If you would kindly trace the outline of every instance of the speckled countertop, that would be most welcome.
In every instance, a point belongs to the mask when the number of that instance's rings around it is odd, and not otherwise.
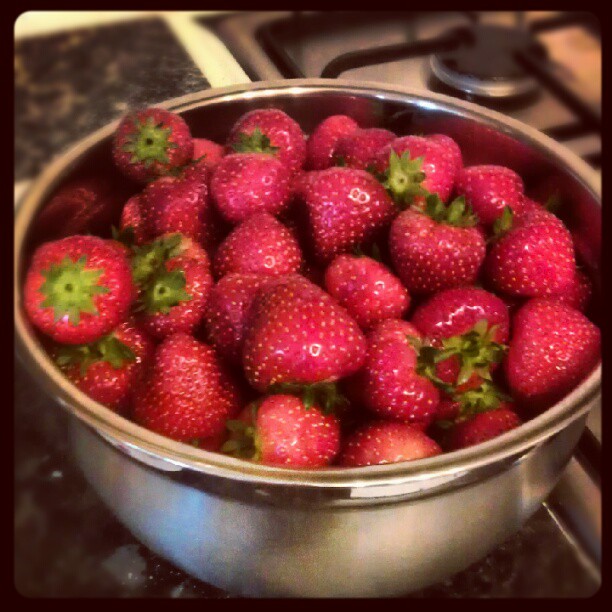
[[[226,598],[232,596],[190,577],[143,546],[120,524],[87,483],[72,460],[63,429],[69,417],[44,396],[18,361],[15,366],[15,495],[14,518],[15,540],[15,586],[21,594],[33,597],[189,597]],[[127,108],[156,102],[209,87],[207,80],[163,20],[151,18],[17,40],[15,50],[15,178],[21,180],[34,177],[49,159],[72,142],[122,114]],[[522,531],[474,566],[442,583],[406,597],[578,597],[591,595],[599,585],[585,569],[544,507],[529,520]]]

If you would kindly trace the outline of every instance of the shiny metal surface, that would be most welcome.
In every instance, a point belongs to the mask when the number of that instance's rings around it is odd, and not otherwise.
[[[150,547],[203,580],[237,593],[299,595],[388,595],[427,585],[470,564],[520,527],[551,490],[569,460],[590,408],[600,395],[600,367],[555,407],[515,430],[479,446],[417,462],[364,468],[297,471],[256,465],[191,447],[162,437],[121,418],[72,387],[50,361],[24,317],[21,306],[21,279],[32,247],[37,212],[55,187],[108,149],[115,123],[88,137],[51,165],[25,196],[15,222],[15,322],[17,346],[23,360],[52,396],[75,415],[73,435],[76,456],[89,480],[128,527]],[[601,240],[599,187],[596,174],[579,158],[535,130],[489,110],[444,96],[375,84],[306,79],[241,86],[189,95],[162,105],[183,113],[196,135],[224,141],[229,126],[246,110],[267,106],[281,108],[298,120],[306,132],[329,114],[348,113],[365,125],[388,127],[398,132],[445,132],[458,140],[468,163],[504,163],[522,174],[530,188],[560,190],[570,199],[568,223],[585,240],[583,257],[597,275]]]

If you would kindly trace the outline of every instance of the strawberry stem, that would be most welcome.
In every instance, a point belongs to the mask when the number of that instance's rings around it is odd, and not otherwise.
[[[261,129],[257,128],[250,134],[240,132],[238,135],[238,141],[232,145],[233,151],[244,153],[251,152],[269,154],[273,155],[277,153],[279,147],[272,146],[268,137],[259,130]]]
[[[463,195],[457,198],[447,205],[441,200],[437,194],[428,194],[426,198],[425,214],[437,222],[456,227],[472,227],[478,224],[478,219],[472,210],[471,206],[467,204]]]
[[[154,118],[150,116],[143,121],[138,119],[134,120],[135,131],[128,135],[126,143],[123,147],[123,150],[132,154],[130,164],[142,163],[147,167],[151,166],[154,162],[165,164],[169,162],[168,153],[169,150],[178,146],[174,142],[168,141],[173,131],[168,127],[163,127],[163,123],[156,124]]]
[[[421,185],[426,176],[422,169],[423,157],[419,157],[415,159],[410,159],[410,151],[405,151],[400,158],[394,150],[391,150],[388,167],[382,176],[382,183],[394,201],[403,208],[411,204],[417,196],[425,196],[429,193]]]
[[[269,394],[285,394],[297,396],[301,399],[306,409],[316,406],[325,414],[329,414],[334,413],[337,408],[348,403],[348,399],[340,393],[336,384],[332,382],[320,382],[308,384],[285,382],[273,384],[269,390]]]

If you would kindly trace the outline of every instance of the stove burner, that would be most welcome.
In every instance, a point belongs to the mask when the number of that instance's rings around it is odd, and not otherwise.
[[[459,28],[456,32],[460,44],[451,50],[439,52],[431,56],[430,63],[434,75],[445,84],[459,91],[488,98],[503,98],[524,95],[536,89],[538,84],[515,59],[517,54],[529,53],[545,58],[546,50],[529,32],[509,27],[490,25],[476,25],[469,28]]]

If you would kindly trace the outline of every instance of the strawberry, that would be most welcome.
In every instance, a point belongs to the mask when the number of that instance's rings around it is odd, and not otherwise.
[[[551,295],[550,298],[566,304],[582,312],[586,311],[589,305],[592,295],[592,284],[588,276],[580,269],[576,269],[572,283],[564,292],[557,295]]]
[[[224,147],[210,140],[201,138],[193,138],[194,149],[192,162],[193,160],[197,165],[201,164],[210,171],[214,170],[214,169],[224,155],[225,154]]]
[[[296,172],[303,167],[306,156],[306,142],[305,137],[298,123],[281,110],[277,109],[258,109],[246,113],[233,125],[228,138],[228,149],[240,151],[249,151],[258,150],[258,144],[262,142],[262,135],[267,139],[263,142],[276,149],[275,153],[280,161],[287,167],[291,174]]]
[[[442,145],[448,152],[449,157],[454,160],[455,170],[458,173],[463,166],[463,160],[460,148],[456,141],[447,135],[443,134],[433,134],[426,136],[428,140],[436,142]]]
[[[480,413],[456,423],[442,438],[442,445],[445,451],[457,450],[485,442],[520,426],[521,421],[517,414],[509,408],[510,404],[503,403],[498,409]]]
[[[496,240],[488,253],[484,268],[485,275],[494,289],[504,294],[519,297],[543,297],[560,294],[568,291],[574,281],[576,265],[571,234],[558,218],[543,209],[530,212],[513,221],[511,213],[503,213],[502,222],[507,215],[505,226],[511,225],[510,229]]]
[[[128,243],[140,246],[151,239],[148,228],[144,220],[144,216],[141,210],[142,197],[139,193],[129,199],[125,204],[121,214],[120,223],[120,231],[123,237],[128,237]]]
[[[269,213],[264,212],[253,215],[236,227],[219,246],[214,259],[214,269],[218,278],[230,273],[257,273],[275,276],[297,271],[300,267],[302,262],[302,255],[298,244],[291,231]]]
[[[405,136],[396,139],[380,149],[376,155],[373,164],[376,171],[384,176],[384,184],[395,201],[404,206],[421,201],[429,193],[437,194],[443,202],[448,201],[452,192],[458,168],[457,149],[446,140],[442,141],[431,136]]]
[[[557,401],[574,388],[596,365],[600,360],[601,335],[599,329],[580,312],[565,304],[552,300],[536,298],[527,302],[513,317],[513,331],[505,364],[506,376],[512,395],[532,409],[540,409]]]
[[[352,168],[330,168],[312,174],[304,189],[304,194],[317,258],[324,263],[329,261],[338,254],[352,250],[355,246],[374,239],[390,222],[396,212],[395,206],[378,181],[366,171]]]
[[[139,322],[147,332],[156,338],[162,338],[178,332],[191,333],[198,326],[204,315],[206,303],[212,283],[208,258],[204,250],[192,241],[180,234],[166,234],[153,242],[136,248],[132,263],[134,278],[139,288]]]
[[[426,210],[409,209],[404,211],[392,222],[389,238],[390,255],[396,272],[409,291],[420,294],[429,294],[445,289],[472,283],[476,280],[486,252],[485,238],[480,230],[476,227],[477,220],[460,197],[446,207],[437,195],[429,195],[427,199]]]
[[[115,243],[97,237],[76,235],[43,244],[35,252],[26,276],[24,288],[24,305],[27,315],[34,326],[57,342],[67,344],[81,344],[93,342],[108,334],[126,318],[134,296],[134,290],[129,261]]]
[[[333,157],[335,164],[364,170],[373,165],[374,159],[378,151],[383,147],[396,139],[396,135],[388,130],[379,128],[369,128],[365,129],[358,129],[347,135],[340,137],[334,150]]]
[[[325,288],[351,315],[363,329],[367,329],[376,323],[385,319],[399,319],[406,313],[410,303],[410,297],[408,292],[397,277],[381,263],[371,258],[348,255],[340,255],[334,259],[325,272]]]
[[[333,166],[333,161],[332,157],[337,143],[339,139],[354,132],[359,129],[358,124],[352,119],[345,115],[334,115],[327,118],[318,125],[307,140],[307,144],[306,167],[311,170],[321,170]]]
[[[157,347],[152,364],[145,378],[135,391],[133,415],[137,423],[155,432],[179,441],[188,441],[220,435],[224,431],[226,421],[236,415],[240,409],[237,392],[224,374],[214,350],[205,344],[184,333],[177,333],[168,337]]]
[[[194,147],[189,128],[183,119],[178,115],[160,108],[147,108],[129,113],[121,120],[115,133],[112,148],[113,159],[118,168],[127,176],[139,182],[146,182],[151,179],[164,175],[182,166],[192,159]]]
[[[357,324],[342,307],[326,293],[303,277],[294,274],[277,279],[274,285],[257,294],[249,314],[250,325],[245,335],[243,351],[243,363],[247,380],[257,390],[266,391],[273,385],[281,383],[305,384],[323,382],[332,382],[353,373],[361,367],[365,356],[366,341]]]
[[[385,464],[416,460],[439,455],[441,450],[437,443],[416,427],[408,424],[383,421],[373,421],[359,428],[347,437],[343,445],[339,459],[339,464],[344,467],[355,467]]]
[[[413,346],[412,338],[421,339],[418,330],[408,323],[388,320],[381,323],[368,334],[367,357],[363,368],[355,378],[355,385],[359,390],[362,404],[378,416],[408,423],[429,423],[434,419],[439,399],[439,392],[432,382],[417,372],[417,352]]]
[[[246,321],[250,306],[260,288],[270,284],[271,279],[268,275],[256,274],[231,273],[226,275],[211,289],[207,303],[204,320],[208,339],[218,352],[228,360],[237,364],[241,363],[243,339],[246,331]]]
[[[211,178],[211,192],[218,210],[226,220],[232,223],[238,223],[259,212],[266,212],[276,215],[283,211],[287,206],[291,192],[291,174],[285,165],[272,155],[261,153],[237,153],[226,155],[217,165]]]
[[[125,414],[130,405],[133,389],[144,373],[153,355],[155,348],[153,341],[135,325],[133,319],[124,322],[109,334],[94,342],[87,344],[58,346],[54,352],[56,362],[72,382],[92,399],[105,405],[118,413]]]
[[[144,221],[146,232],[154,238],[164,234],[177,232],[190,237],[201,243],[205,241],[210,231],[210,205],[208,201],[208,190],[205,179],[199,175],[197,169],[191,169],[190,173],[185,173],[180,176],[164,176],[149,183],[140,196],[140,211]]]
[[[340,449],[340,420],[335,416],[324,412],[316,405],[307,406],[302,399],[292,395],[279,394],[266,397],[255,406],[247,407],[239,420],[229,422],[228,426],[237,434],[223,447],[224,451],[267,465],[297,468],[317,468],[327,466],[334,460]]]
[[[492,165],[480,165],[463,168],[457,175],[455,189],[456,195],[463,195],[474,211],[483,225],[489,227],[499,218],[505,207],[509,207],[515,216],[519,217],[522,213],[524,205],[523,182],[519,175],[508,168]]]

